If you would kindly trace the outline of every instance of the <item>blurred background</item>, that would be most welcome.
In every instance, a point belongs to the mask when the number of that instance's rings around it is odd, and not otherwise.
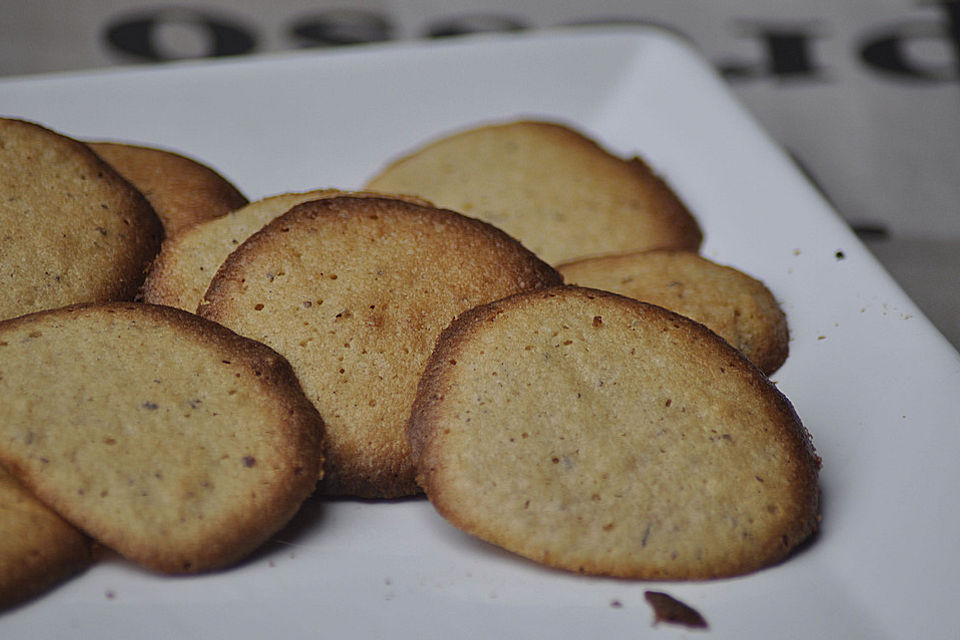
[[[250,0],[164,1],[104,0],[1,0],[0,5],[0,76],[15,76],[233,55],[243,55],[299,49],[359,46],[366,43],[457,37],[474,33],[547,29],[599,24],[653,24],[677,32],[695,44],[767,130],[773,135],[946,337],[960,349],[960,0],[791,0],[589,0],[380,0],[362,1]]]

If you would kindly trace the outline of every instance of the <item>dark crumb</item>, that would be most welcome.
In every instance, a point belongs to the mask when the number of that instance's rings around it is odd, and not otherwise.
[[[706,620],[694,609],[665,593],[653,591],[646,591],[644,596],[653,609],[655,614],[654,625],[664,622],[694,628],[706,629],[708,626]]]
[[[116,595],[114,591],[110,590],[106,591],[105,595],[107,599],[115,599]]]
[[[610,607],[613,608],[622,608],[623,606],[622,602],[618,600],[612,600],[610,603]]]
[[[842,260],[846,257],[845,256],[844,252],[841,250],[837,250],[834,255],[837,260]]]

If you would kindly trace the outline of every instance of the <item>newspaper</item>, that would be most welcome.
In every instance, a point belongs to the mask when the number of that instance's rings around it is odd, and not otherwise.
[[[581,3],[540,0],[395,0],[330,2],[299,0],[209,0],[202,2],[137,2],[130,0],[76,0],[66,3],[37,0],[5,0],[0,7],[0,75],[7,76],[172,60],[461,35],[480,32],[529,30],[592,24],[650,23],[676,32],[693,42],[722,75],[760,122],[790,154],[952,343],[960,347],[960,0],[850,0],[840,3],[817,0],[793,1],[603,0]]]

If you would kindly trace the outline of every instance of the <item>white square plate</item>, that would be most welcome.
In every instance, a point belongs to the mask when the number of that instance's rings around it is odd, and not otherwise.
[[[714,638],[959,638],[960,627],[953,609],[960,600],[960,471],[960,359],[779,149],[758,127],[689,44],[659,30],[633,29],[564,31],[310,52],[267,57],[0,80],[0,114],[33,120],[78,138],[133,141],[170,147],[212,164],[251,197],[318,187],[358,187],[391,157],[443,132],[480,122],[533,116],[568,121],[620,154],[641,154],[678,189],[705,229],[704,255],[762,278],[781,300],[792,326],[791,356],[774,378],[796,407],[822,456],[823,524],[815,541],[781,565],[735,579],[693,583],[649,583],[590,578],[547,570],[467,537],[443,522],[424,499],[382,503],[347,500],[309,503],[289,528],[242,566],[221,573],[187,578],[159,577],[114,557],[26,605],[0,616],[1,638],[503,638],[633,638],[696,634],[676,627],[653,625],[644,590],[665,590],[701,611]]]

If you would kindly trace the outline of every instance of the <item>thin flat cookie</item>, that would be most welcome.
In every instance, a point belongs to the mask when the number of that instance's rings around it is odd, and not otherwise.
[[[407,430],[420,482],[438,512],[464,531],[537,562],[575,572],[641,579],[702,579],[743,574],[779,561],[814,531],[818,521],[818,460],[805,429],[787,399],[741,354],[703,326],[668,310],[606,292],[570,286],[520,294],[474,309],[460,316],[440,337],[420,383]]]
[[[91,540],[38,500],[0,465],[0,610],[19,604],[45,591],[86,568],[92,561]]]
[[[162,222],[166,237],[170,237],[199,222],[221,216],[246,204],[248,200],[235,185],[207,164],[166,149],[118,142],[90,141],[87,145],[132,184],[147,198]]]
[[[760,281],[735,268],[716,263],[692,251],[670,250],[651,250],[593,257],[557,265],[567,283],[609,291],[664,307],[704,324],[741,351],[766,374],[774,373],[786,360],[789,352],[789,334],[786,316],[771,291]]]
[[[286,523],[314,489],[322,472],[322,420],[302,392],[288,363],[272,350],[201,318],[172,308],[136,303],[108,303],[67,307],[20,317],[0,324],[0,461],[42,501],[95,539],[141,565],[160,572],[193,573],[225,567],[240,560]]]
[[[551,265],[595,254],[666,247],[697,250],[703,237],[696,220],[669,186],[639,156],[628,160],[613,155],[579,132],[554,122],[523,121],[477,127],[449,135],[423,146],[386,165],[365,187],[377,191],[415,194],[436,204],[486,221],[506,231]]]
[[[439,333],[458,314],[469,308],[519,291],[560,283],[560,275],[509,236],[485,223],[444,210],[395,199],[340,197],[304,202],[269,223],[229,256],[212,282],[198,313],[272,347],[290,360],[306,392],[318,408],[327,426],[327,475],[321,487],[327,494],[393,498],[418,492],[403,431],[421,371]]]
[[[144,196],[81,142],[26,121],[0,118],[0,295],[0,320],[75,303],[133,299],[144,278],[148,266],[158,251],[163,233],[160,221]]]

